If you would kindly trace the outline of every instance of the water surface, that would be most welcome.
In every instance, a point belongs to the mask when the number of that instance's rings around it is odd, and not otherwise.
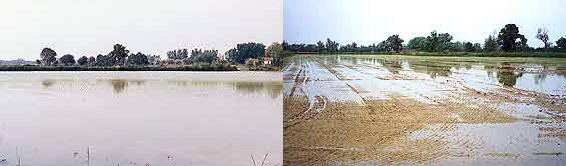
[[[0,72],[0,93],[2,97],[0,101],[0,159],[8,159],[3,165],[16,165],[20,157],[23,165],[35,166],[48,165],[181,165],[248,165],[252,164],[251,155],[257,160],[262,160],[265,154],[269,154],[265,165],[273,165],[282,163],[282,85],[280,73],[264,72]],[[86,155],[90,150],[90,158]]]

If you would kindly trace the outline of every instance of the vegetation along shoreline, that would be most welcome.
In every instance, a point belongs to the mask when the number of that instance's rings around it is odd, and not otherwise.
[[[448,33],[440,33],[435,30],[431,32],[429,36],[418,36],[409,40],[407,44],[402,44],[406,41],[401,39],[398,34],[391,35],[385,40],[381,42],[368,45],[362,45],[355,42],[343,45],[341,45],[327,37],[326,42],[320,41],[316,43],[290,43],[283,41],[284,56],[291,56],[297,54],[353,54],[376,55],[401,55],[424,56],[460,56],[483,57],[547,57],[566,58],[566,37],[562,37],[555,41],[555,45],[549,39],[548,30],[545,28],[538,28],[537,33],[535,37],[544,43],[544,47],[538,48],[534,48],[527,45],[527,40],[524,35],[520,34],[518,26],[514,24],[507,24],[497,33],[490,34],[485,40],[483,44],[468,42],[453,41],[453,36]]]
[[[124,46],[120,44],[115,44],[112,51],[105,55],[100,54],[97,56],[82,56],[75,61],[75,56],[68,54],[58,57],[56,51],[50,48],[44,48],[40,54],[40,58],[34,62],[22,60],[10,61],[3,62],[13,62],[5,64],[0,63],[0,71],[281,71],[282,67],[282,54],[283,48],[281,44],[276,42],[267,47],[263,44],[259,43],[250,42],[238,44],[223,55],[219,55],[218,50],[210,50],[194,49],[190,51],[185,48],[169,51],[167,53],[167,59],[161,60],[160,55],[152,55],[141,53],[132,53]]]

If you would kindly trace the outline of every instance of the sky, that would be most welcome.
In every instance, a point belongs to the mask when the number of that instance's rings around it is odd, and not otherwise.
[[[293,43],[312,43],[329,38],[343,44],[354,42],[366,45],[383,41],[390,35],[399,34],[401,38],[405,40],[406,45],[410,39],[419,36],[428,36],[433,29],[440,33],[449,33],[454,37],[453,41],[462,41],[483,43],[489,34],[497,32],[508,23],[515,23],[519,28],[520,33],[526,36],[530,47],[543,47],[543,43],[535,37],[539,27],[546,27],[549,32],[550,41],[553,43],[561,37],[566,37],[566,18],[564,12],[566,0],[430,0],[300,0],[284,0],[284,40]]]
[[[266,45],[283,40],[283,0],[277,0],[48,0],[0,0],[0,59],[5,60],[21,59],[32,60],[39,59],[42,48],[49,47],[55,50],[59,57],[65,54],[72,54],[77,58],[81,56],[95,56],[99,54],[106,54],[112,50],[114,44],[122,44],[133,53],[138,52],[161,55],[162,59],[166,58],[166,51],[182,48],[218,49],[221,54],[233,47],[238,43],[249,42],[260,42]]]

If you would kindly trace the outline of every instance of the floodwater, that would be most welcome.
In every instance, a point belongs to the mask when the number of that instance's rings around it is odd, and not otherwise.
[[[21,165],[31,166],[54,165],[126,166],[131,165],[177,165],[181,166],[200,165],[252,165],[252,155],[256,162],[261,162],[268,153],[265,165],[282,165],[282,92],[281,73],[269,72],[0,72],[0,161],[0,165],[16,165],[21,161]]]
[[[376,147],[363,139],[373,140],[379,139],[396,142],[391,137],[383,138],[378,135],[357,136],[347,143],[337,140],[319,143],[317,147],[324,146],[329,149],[357,149],[362,152],[344,150],[330,155],[334,159],[321,164],[352,165],[368,165],[391,162],[450,165],[457,164],[503,165],[526,164],[566,165],[566,60],[557,58],[512,58],[468,57],[440,57],[377,55],[298,55],[287,59],[283,74],[284,96],[289,97],[303,96],[307,98],[309,107],[302,114],[306,116],[310,110],[316,110],[317,114],[309,115],[307,120],[300,118],[290,119],[286,121],[294,121],[291,126],[284,124],[285,132],[294,135],[303,128],[328,128],[316,125],[334,126],[328,121],[338,122],[346,118],[337,118],[324,113],[333,114],[337,112],[326,108],[329,103],[356,103],[362,108],[370,107],[375,104],[382,108],[379,104],[389,100],[400,101],[415,101],[423,103],[422,111],[432,111],[431,115],[441,115],[432,108],[441,109],[448,119],[425,123],[427,127],[402,131],[401,135],[413,142],[434,140],[442,143],[442,147],[429,147],[425,150],[387,144]],[[312,146],[302,142],[288,147],[294,148],[292,154],[306,151],[295,150],[298,146],[308,150]],[[337,126],[332,132],[344,128],[350,130],[363,130],[352,127]],[[396,103],[406,109],[415,104]],[[290,142],[296,141],[284,134],[284,140]],[[372,119],[372,123],[391,123]],[[284,155],[292,156],[284,147]],[[434,156],[420,153],[432,152],[434,150]],[[329,134],[324,138],[340,136]],[[394,151],[396,155],[383,155]],[[348,111],[336,113],[342,116]],[[492,115],[498,115],[500,119],[493,118]],[[479,115],[489,112],[489,116]],[[355,153],[359,156],[347,156]],[[381,158],[378,156],[395,156]],[[284,110],[284,114],[292,111]],[[418,112],[422,107],[416,107]],[[421,151],[417,156],[415,151]],[[356,108],[349,111],[356,112]],[[384,148],[389,150],[375,150]],[[336,155],[342,153],[346,156]],[[350,158],[362,158],[357,160]]]

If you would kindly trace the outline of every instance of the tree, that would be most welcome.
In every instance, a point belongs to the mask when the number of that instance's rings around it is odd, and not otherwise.
[[[545,28],[539,28],[537,33],[536,38],[540,40],[544,43],[544,48],[550,48],[549,38],[548,34],[548,30]]]
[[[473,44],[470,42],[464,42],[464,50],[467,52],[474,52],[475,50],[474,44]]]
[[[226,55],[229,55],[228,58],[230,61],[242,64],[248,59],[251,58],[259,59],[259,58],[264,56],[265,54],[265,45],[264,45],[260,43],[255,43],[251,42],[249,43],[245,43],[237,44],[236,48],[233,49],[235,50],[230,50],[228,54]]]
[[[396,52],[400,52],[402,49],[402,44],[404,41],[403,39],[399,38],[399,35],[397,34],[390,36],[386,41],[391,49],[392,50]]]
[[[358,44],[354,42],[352,44],[348,44],[345,46],[341,46],[339,50],[339,51],[344,52],[356,52],[358,48]]]
[[[91,56],[92,57],[89,57],[87,62],[87,66],[95,66],[96,64],[96,58]]]
[[[283,40],[282,45],[284,50],[287,51],[288,51],[289,47],[289,43],[285,40]]]
[[[196,49],[192,51],[191,50],[191,54],[190,58],[184,59],[185,63],[198,62],[211,63],[215,61],[218,61],[218,50],[206,50]]]
[[[65,55],[63,55],[59,60],[61,65],[66,66],[71,66],[75,64],[76,62],[73,55],[67,54]]]
[[[44,48],[41,52],[40,56],[41,60],[40,59],[41,65],[46,66],[50,66],[54,65],[54,64],[57,60],[56,55],[57,57],[57,53],[53,50],[50,48]]]
[[[450,34],[446,33],[444,33],[438,34],[436,31],[432,31],[430,35],[431,36],[427,36],[427,51],[435,52],[442,51],[446,49],[450,48],[450,42],[453,38]]]
[[[151,65],[155,65],[160,64],[158,63],[162,60],[161,59],[159,55],[148,55],[147,58],[148,56],[148,60],[150,64]]]
[[[337,42],[333,41],[329,38],[327,38],[326,47],[326,49],[330,52],[337,52],[339,47],[339,44]]]
[[[125,65],[127,56],[128,56],[129,52],[129,50],[127,50],[125,46],[123,46],[120,44],[115,44],[112,51],[108,54],[108,56],[111,60],[112,61],[112,65],[117,66]]]
[[[127,63],[128,65],[143,66],[148,65],[149,63],[147,56],[139,52],[136,54],[130,54],[127,59]]]
[[[478,52],[482,50],[482,47],[480,43],[474,43],[474,45],[473,46],[475,51]]]
[[[524,48],[526,45],[527,40],[524,36],[519,33],[519,29],[518,28],[515,24],[508,24],[503,28],[502,28],[498,35],[498,43],[503,46],[500,48],[504,51],[514,51],[519,50],[516,48]],[[516,41],[519,40],[521,41]]]
[[[325,50],[325,46],[323,42],[322,41],[318,41],[317,44],[316,48],[317,52],[323,52]]]
[[[188,49],[184,48],[186,49],[181,49],[169,51],[168,50],[167,55],[168,59],[178,60],[182,60],[186,58],[188,58],[189,54],[188,53]]]
[[[436,31],[432,31],[430,35],[428,36],[427,37],[427,42],[426,50],[431,52],[438,51],[438,47],[439,43],[438,33]]]
[[[389,48],[389,46],[387,42],[385,41],[381,41],[383,42],[378,43],[377,47],[376,45],[378,51],[382,51],[383,52],[388,50]]]
[[[266,55],[272,57],[273,59],[272,64],[275,66],[282,66],[283,64],[282,57],[283,47],[280,43],[276,42],[275,42],[269,46],[266,51]],[[323,43],[321,42],[319,41],[319,43]]]
[[[566,49],[566,38],[564,37],[562,37],[556,41],[556,44],[558,48]]]
[[[454,52],[465,51],[464,44],[461,42],[449,42],[445,44],[442,45],[446,45],[441,47],[443,48],[439,50],[443,51],[446,50]]]
[[[87,64],[88,62],[88,58],[85,56],[80,57],[77,61],[78,65],[83,66]]]
[[[111,55],[103,55],[99,54],[96,58],[96,60],[95,65],[98,66],[112,66],[113,64],[113,59],[109,56]]]
[[[486,40],[485,39],[484,46],[484,50],[488,52],[492,52],[497,50],[499,47],[499,43],[497,42],[498,40],[495,36],[495,34],[490,34]]]
[[[427,39],[428,38],[420,36],[422,37],[416,37],[410,40],[408,44],[409,48],[419,50],[424,50],[426,48],[427,44]]]

